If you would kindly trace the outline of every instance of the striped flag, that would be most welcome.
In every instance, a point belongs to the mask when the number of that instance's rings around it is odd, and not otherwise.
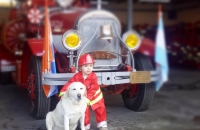
[[[48,12],[48,0],[45,0],[45,30],[44,35],[45,33],[44,38],[44,53],[42,59],[42,72],[45,73],[56,73],[56,67],[54,53],[53,43],[52,34],[50,23]],[[46,96],[49,97],[57,93],[58,93],[58,87],[56,86],[43,85],[43,89]]]
[[[51,27],[50,30],[50,41],[52,53],[52,60],[50,66],[51,66],[50,69],[51,74],[52,73],[56,73],[56,67],[54,54],[54,50],[53,41]],[[58,86],[52,85],[51,84],[50,89],[48,93],[48,97],[52,96],[53,95],[58,93]]]
[[[158,91],[162,86],[168,79],[168,71],[169,71],[168,67],[167,50],[166,51],[165,37],[163,24],[162,13],[160,8],[159,13],[159,17],[157,30],[156,39],[155,57],[156,67],[156,69],[159,73],[159,79],[156,83],[156,90]]]

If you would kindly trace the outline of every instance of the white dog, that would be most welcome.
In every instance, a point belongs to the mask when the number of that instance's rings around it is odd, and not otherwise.
[[[85,130],[84,123],[85,111],[87,106],[86,99],[86,89],[85,85],[80,82],[72,82],[69,87],[65,93],[61,98],[56,107],[52,112],[48,112],[46,116],[46,126],[48,130],[75,130],[78,124],[78,120],[80,120],[80,124],[81,130]]]

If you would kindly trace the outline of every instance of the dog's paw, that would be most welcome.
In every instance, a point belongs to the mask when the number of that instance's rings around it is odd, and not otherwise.
[[[84,127],[82,128],[80,129],[82,130],[88,130]]]

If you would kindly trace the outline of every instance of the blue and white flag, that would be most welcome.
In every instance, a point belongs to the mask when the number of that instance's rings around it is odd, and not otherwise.
[[[56,66],[55,61],[54,50],[53,41],[52,34],[51,25],[50,27],[50,34],[49,32],[50,38],[50,44],[52,52],[52,60],[50,65],[51,67],[50,66],[51,71],[50,69],[51,73],[56,73]],[[58,93],[58,86],[52,85],[51,84],[50,89],[48,95],[48,97],[52,96]],[[50,21],[49,24],[50,26]]]
[[[156,67],[156,69],[159,73],[159,79],[156,83],[156,90],[158,91],[162,86],[168,79],[168,75],[169,71],[168,64],[167,53],[165,41],[165,37],[163,23],[162,14],[163,13],[159,12],[160,13],[159,18],[157,30],[156,39],[155,57]]]

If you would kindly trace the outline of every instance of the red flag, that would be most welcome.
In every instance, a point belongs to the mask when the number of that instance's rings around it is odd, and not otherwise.
[[[52,56],[50,42],[50,35],[49,37],[50,27],[49,15],[48,8],[48,0],[45,0],[45,25],[44,40],[44,46],[43,51],[44,51],[42,59],[42,72],[48,73],[50,70],[50,64],[52,60]]]

